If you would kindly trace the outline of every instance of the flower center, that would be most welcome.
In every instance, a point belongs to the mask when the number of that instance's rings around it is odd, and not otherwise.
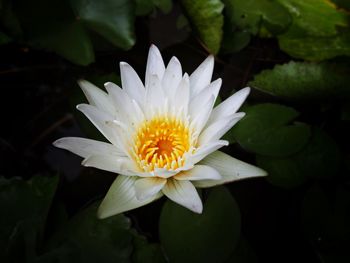
[[[184,155],[190,148],[190,133],[186,123],[176,118],[156,117],[151,120],[147,120],[142,123],[135,136],[134,153],[136,160],[141,168],[142,169],[147,172],[151,172],[156,168],[164,168],[174,170],[184,165],[185,160]]]

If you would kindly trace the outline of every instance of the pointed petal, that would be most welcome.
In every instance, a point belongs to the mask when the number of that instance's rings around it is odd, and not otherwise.
[[[99,109],[107,112],[111,114],[113,114],[114,110],[115,110],[113,105],[107,94],[102,90],[91,83],[85,80],[81,80],[77,82],[83,91],[90,105],[96,106]]]
[[[115,146],[111,144],[94,140],[82,138],[74,137],[67,137],[56,140],[53,144],[54,146],[63,149],[67,150],[82,157],[87,158],[87,157],[95,154],[102,155],[110,155],[115,157],[122,156],[126,156],[123,152]]]
[[[116,135],[116,134],[107,124],[106,126],[106,122],[111,121],[115,118],[114,117],[106,112],[98,110],[95,106],[90,105],[86,104],[79,104],[78,106],[77,104],[77,109],[83,113],[94,125],[112,144],[117,145],[118,145],[118,141]]]
[[[160,81],[157,75],[151,75],[149,79],[149,84],[147,88],[146,89],[146,101],[145,106],[146,112],[150,113],[150,110],[153,109],[159,108],[163,106],[165,102],[165,98],[164,95],[163,90],[162,90]]]
[[[219,180],[222,178],[218,171],[211,167],[206,165],[195,165],[193,169],[182,172],[174,176],[174,179],[182,181],[183,180],[195,181],[200,180]]]
[[[155,177],[149,177],[147,178],[142,178],[138,179],[135,183],[135,188],[136,198],[140,201],[146,200],[152,196],[156,195],[164,186],[165,185],[167,180],[163,178]]]
[[[182,70],[181,65],[179,61],[176,57],[172,57],[168,64],[167,68],[166,68],[162,82],[162,86],[165,94],[168,99],[170,99],[174,97],[176,93],[175,93],[178,86],[182,78]]]
[[[205,145],[199,147],[194,154],[190,157],[189,162],[195,164],[200,161],[208,155],[212,153],[220,148],[229,144],[228,141],[224,140],[220,140],[218,141],[212,142]]]
[[[267,174],[265,171],[257,167],[236,159],[220,151],[216,151],[202,160],[201,164],[205,164],[214,168],[221,174],[222,178],[221,180],[214,181],[210,180],[196,181],[195,184],[196,187],[209,187],[226,183],[234,181],[253,177],[257,177],[266,176]]]
[[[179,84],[176,90],[176,92],[173,98],[172,99],[174,108],[178,110],[183,109],[185,114],[187,114],[189,103],[190,87],[188,74],[186,73],[185,73],[183,78]]]
[[[139,105],[143,105],[144,101],[145,93],[145,89],[143,84],[138,75],[132,67],[128,64],[124,62],[120,62],[121,80],[123,89],[124,89],[129,96],[131,98],[136,100],[139,104]]]
[[[162,190],[165,195],[170,199],[175,202],[187,208],[196,213],[202,213],[203,207],[201,200],[197,192],[197,191],[193,185],[190,181],[179,181],[172,178],[168,179],[166,184],[163,188]]]
[[[102,219],[128,211],[145,205],[154,201],[162,196],[161,192],[154,196],[148,198],[142,201],[137,200],[136,195],[134,184],[138,178],[119,175],[115,180],[111,186],[100,206],[97,213],[98,217]]]
[[[221,118],[217,121],[213,123],[203,130],[198,140],[198,144],[200,145],[204,145],[212,141],[214,141],[218,140],[230,129],[240,120],[245,116],[245,113],[241,112],[240,113],[236,113],[231,115],[231,116],[225,118]]]
[[[109,82],[108,82],[104,84],[106,88],[111,97],[111,98],[114,102],[116,110],[116,115],[117,119],[127,124],[128,122],[128,124],[141,121],[143,118],[142,114],[141,116],[136,100],[135,103],[130,98],[128,94],[116,84]]]
[[[205,103],[201,103],[201,111],[196,114],[198,115],[193,115],[190,113],[189,113],[192,119],[191,126],[196,130],[194,130],[198,137],[202,130],[205,126],[210,116],[210,114],[213,108],[214,102],[215,104],[215,99],[214,95],[211,95],[210,100]],[[192,101],[190,107],[194,104]]]
[[[114,173],[117,173],[130,176],[134,176],[139,174],[140,173],[139,169],[135,166],[134,162],[128,157],[117,157],[109,155],[91,155],[82,161],[82,165],[88,167],[93,167],[102,170]]]
[[[190,77],[191,91],[191,98],[195,97],[199,92],[209,85],[212,77],[214,65],[214,58],[211,54],[209,57],[205,59],[199,67],[192,73]]]
[[[229,116],[230,115],[236,112],[241,106],[249,94],[250,93],[250,89],[251,88],[247,87],[243,89],[242,89],[235,93],[224,101],[214,108],[212,112],[208,123],[210,123],[214,122],[218,119]]]
[[[146,90],[150,82],[152,74],[153,75],[157,75],[159,80],[162,80],[165,69],[164,63],[161,55],[158,49],[155,45],[152,44],[149,51],[147,62],[145,78],[145,82]]]

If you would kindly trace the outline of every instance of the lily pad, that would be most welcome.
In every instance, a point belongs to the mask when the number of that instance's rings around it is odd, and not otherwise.
[[[189,210],[170,201],[167,201],[164,206],[160,217],[159,228],[161,243],[167,255],[170,262],[189,262],[193,263],[198,262],[215,262],[220,263],[226,261],[234,250],[240,236],[240,214],[238,206],[228,190],[224,187],[218,187],[211,190],[205,203],[202,215],[193,213]]]
[[[230,133],[234,138],[244,149],[261,155],[272,156],[286,156],[294,154],[303,148],[308,141],[311,133],[308,125],[300,123],[290,123],[300,114],[292,108],[276,104],[270,104],[260,104],[243,108],[246,115],[240,122],[233,127]]]

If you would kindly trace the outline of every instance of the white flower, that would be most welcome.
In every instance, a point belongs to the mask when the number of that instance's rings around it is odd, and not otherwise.
[[[105,137],[110,143],[101,142],[82,138],[69,137],[60,139],[54,142],[55,146],[72,152],[84,158],[82,165],[89,166],[119,174],[113,183],[98,210],[98,217],[104,218],[145,205],[165,195],[175,202],[197,213],[202,213],[203,206],[195,187],[209,187],[246,178],[267,175],[262,169],[245,163],[217,150],[223,146],[228,145],[227,141],[219,139],[246,114],[242,112],[235,113],[249,94],[250,88],[240,90],[213,109],[214,103],[221,87],[221,78],[211,82],[214,63],[214,57],[210,56],[190,75],[182,73],[181,65],[177,58],[173,57],[166,68],[158,48],[152,45],[149,52],[144,85],[132,67],[124,62],[120,63],[122,88],[112,83],[105,83],[108,94],[86,81],[80,81],[80,85],[90,104],[81,104],[77,106]]]

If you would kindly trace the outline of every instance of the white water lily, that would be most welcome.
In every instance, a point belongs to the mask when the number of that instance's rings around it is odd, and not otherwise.
[[[55,146],[72,152],[84,158],[82,165],[93,167],[119,174],[108,191],[98,210],[98,217],[104,218],[145,205],[164,195],[173,201],[197,213],[202,213],[203,205],[195,187],[209,187],[247,178],[267,175],[262,169],[243,162],[217,150],[229,142],[219,139],[246,114],[242,112],[236,113],[250,92],[249,87],[240,90],[213,109],[221,84],[221,78],[211,82],[214,63],[214,57],[210,56],[190,75],[182,73],[181,63],[173,56],[166,68],[158,48],[152,45],[149,52],[144,85],[132,67],[124,62],[120,63],[122,88],[110,82],[105,84],[108,94],[86,81],[79,81],[80,85],[90,104],[81,104],[77,107],[96,127],[110,143],[102,142],[83,138],[69,137],[60,139],[54,142]]]

